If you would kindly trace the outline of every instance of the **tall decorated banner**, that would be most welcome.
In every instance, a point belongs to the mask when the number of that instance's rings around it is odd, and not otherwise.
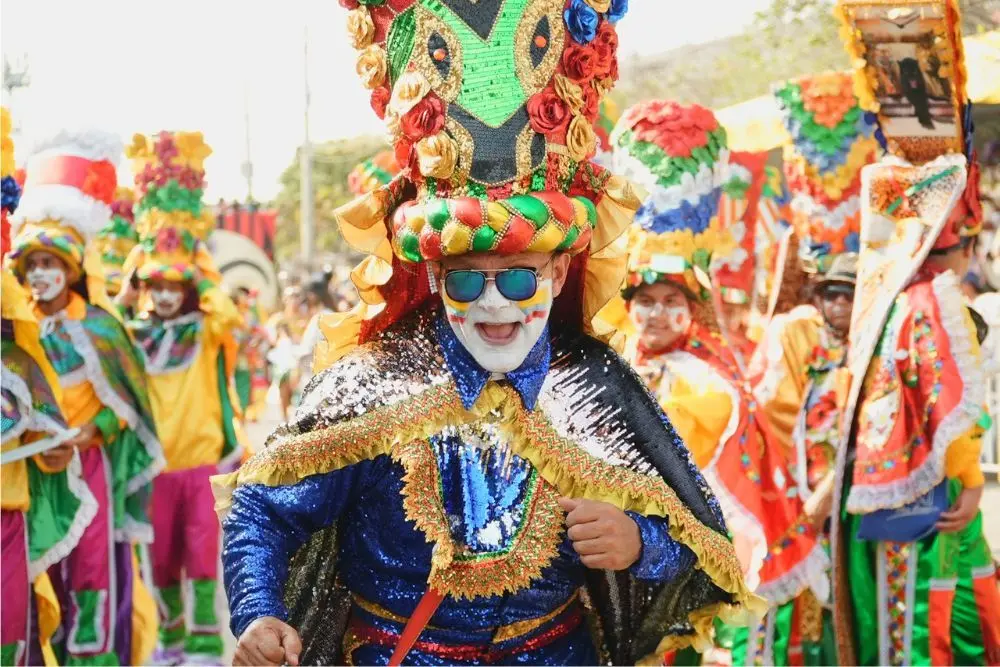
[[[768,305],[768,318],[789,310],[801,301],[800,291],[808,273],[825,273],[835,256],[848,252],[857,252],[860,209],[861,168],[875,160],[877,145],[874,135],[874,117],[861,108],[854,94],[851,74],[842,72],[829,72],[790,81],[776,88],[774,94],[782,110],[784,124],[791,138],[784,151],[784,171],[790,195],[789,209],[794,233],[783,238],[776,254],[775,275]]]

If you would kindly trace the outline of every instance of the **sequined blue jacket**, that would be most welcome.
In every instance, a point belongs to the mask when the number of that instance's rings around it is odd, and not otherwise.
[[[480,368],[455,338],[446,322],[439,317],[408,333],[404,347],[435,358],[410,358],[400,349],[395,358],[355,358],[345,361],[383,372],[378,388],[342,367],[336,376],[341,384],[334,392],[323,375],[311,385],[291,429],[297,435],[331,433],[327,413],[366,415],[356,396],[381,391],[385,378],[396,379],[393,391],[421,395],[422,387],[411,385],[414,369],[424,369],[429,386],[453,386],[465,411],[480,410],[485,395],[504,387],[504,400],[490,406],[473,422],[432,428],[430,437],[370,456],[360,456],[333,469],[285,484],[244,483],[235,487],[224,522],[223,566],[234,634],[239,636],[254,619],[264,616],[290,619],[283,597],[291,559],[312,536],[334,531],[330,557],[336,561],[336,584],[316,582],[315,605],[330,598],[319,588],[339,586],[349,603],[336,633],[344,661],[360,664],[386,664],[404,625],[435,575],[439,586],[453,586],[406,660],[420,664],[595,664],[601,654],[583,615],[590,571],[582,565],[566,534],[563,514],[555,502],[559,495],[530,456],[522,456],[502,419],[514,400],[521,420],[540,407],[553,415],[564,409],[585,411],[602,387],[580,386],[573,402],[548,389],[556,362],[547,331],[520,368],[499,379]],[[642,555],[629,571],[633,581],[647,582],[653,592],[681,574],[697,574],[694,552],[668,535],[669,518],[629,512],[642,535]],[[679,456],[673,459],[690,476],[690,490],[708,502],[700,511],[722,526],[718,506],[669,426]],[[612,435],[594,412],[589,419],[567,425],[569,435],[585,437],[572,429],[601,423],[601,435]],[[730,600],[705,577],[699,592]],[[286,458],[293,452],[286,444],[257,456]],[[372,428],[358,417],[356,439],[364,443]],[[440,417],[433,406],[411,418],[430,421]],[[608,452],[604,455],[627,463],[637,455]],[[664,430],[665,418],[657,411],[652,428]],[[691,632],[682,621],[672,631]],[[691,603],[680,594],[681,606]]]

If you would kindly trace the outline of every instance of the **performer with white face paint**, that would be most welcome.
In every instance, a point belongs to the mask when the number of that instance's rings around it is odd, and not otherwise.
[[[62,132],[39,144],[26,164],[25,192],[13,221],[16,233],[7,261],[14,273],[31,291],[34,310],[41,329],[41,344],[61,383],[60,406],[69,426],[80,429],[74,441],[79,452],[83,478],[96,502],[96,514],[60,569],[54,571],[70,601],[63,615],[63,645],[68,665],[145,663],[152,649],[155,607],[134,563],[134,544],[152,540],[152,531],[147,515],[150,482],[164,464],[152,415],[142,361],[105,291],[103,266],[94,248],[85,244],[110,221],[121,142],[113,135],[98,131]]]
[[[712,617],[754,605],[712,495],[662,412],[621,359],[601,339],[615,332],[595,329],[595,315],[622,283],[626,258],[616,243],[639,205],[629,184],[592,164],[597,106],[577,104],[583,99],[599,101],[606,87],[555,69],[589,39],[576,31],[576,9],[592,17],[609,61],[614,58],[614,26],[626,3],[610,2],[601,14],[583,3],[541,0],[509,3],[417,2],[390,20],[385,35],[403,61],[371,73],[366,82],[392,90],[385,117],[396,138],[395,154],[406,167],[398,178],[337,211],[343,237],[369,257],[351,274],[363,302],[353,313],[326,316],[318,369],[294,418],[234,474],[214,479],[224,532],[223,556],[233,631],[239,638],[235,664],[620,664],[659,660],[672,647],[705,642]],[[567,129],[552,121],[552,107],[576,109]],[[369,35],[360,62],[387,57]],[[367,6],[351,11],[351,26],[372,20]],[[571,106],[546,87],[550,78],[563,95],[579,95]],[[597,642],[585,615],[599,617],[603,632]]]
[[[139,311],[129,326],[145,359],[153,412],[164,448],[167,468],[153,482],[153,517],[154,539],[151,550],[152,575],[160,606],[160,639],[155,659],[158,664],[219,664],[223,648],[215,607],[218,573],[218,523],[213,513],[209,476],[240,460],[239,402],[231,382],[236,359],[234,330],[243,323],[234,303],[220,287],[221,279],[203,241],[214,223],[199,201],[204,178],[203,160],[210,152],[200,133],[162,132],[152,140],[137,134],[128,150],[137,178],[137,230],[141,240],[126,259],[123,271],[129,278],[118,297],[119,304]],[[193,610],[193,623],[189,628],[185,621],[185,598]],[[160,176],[169,179],[164,189],[157,185]],[[177,198],[169,203],[163,193],[170,191]]]
[[[823,587],[822,571],[827,559],[812,527],[801,524],[802,502],[793,491],[795,481],[779,451],[770,446],[768,426],[756,411],[754,400],[727,341],[723,338],[713,304],[719,288],[710,281],[714,260],[726,255],[735,243],[726,231],[732,222],[721,218],[737,210],[722,199],[723,185],[728,177],[725,133],[708,109],[655,100],[627,109],[613,134],[616,171],[650,188],[650,196],[636,215],[631,241],[628,275],[621,300],[608,306],[602,315],[627,331],[626,354],[691,450],[694,460],[718,495],[746,574],[759,593],[773,603],[785,602],[809,586]],[[696,160],[699,171],[694,179],[677,178],[667,185],[661,175],[675,164],[678,176],[690,167],[682,160]],[[731,650],[728,628],[716,638],[716,651]],[[710,661],[731,659],[717,654],[705,657]],[[687,664],[687,655],[670,658]]]

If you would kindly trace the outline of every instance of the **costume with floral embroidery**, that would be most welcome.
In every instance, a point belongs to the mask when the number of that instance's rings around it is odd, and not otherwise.
[[[615,149],[615,169],[648,188],[650,195],[637,214],[631,242],[629,270],[624,297],[630,298],[642,285],[665,281],[678,285],[687,296],[692,313],[691,327],[670,350],[644,350],[632,334],[625,352],[669,416],[718,496],[743,558],[743,567],[761,595],[774,605],[782,603],[821,580],[827,559],[813,532],[803,523],[794,478],[783,463],[782,452],[769,444],[768,426],[759,413],[742,370],[720,332],[713,304],[713,291],[719,290],[709,276],[729,270],[719,259],[731,261],[740,254],[732,235],[733,215],[743,215],[743,206],[729,198],[744,195],[742,169],[729,170],[725,134],[709,110],[656,101],[637,105],[626,111],[611,138]],[[629,324],[622,299],[606,307],[602,315],[627,330]],[[721,647],[731,627],[717,637]],[[697,174],[693,181],[683,177],[688,172]],[[671,660],[687,660],[688,656],[673,656]]]
[[[348,25],[359,53],[358,70],[394,136],[401,177],[337,211],[346,240],[370,255],[351,275],[363,301],[354,312],[324,317],[325,348],[316,352],[321,366],[291,424],[279,428],[264,448],[231,476],[216,479],[233,632],[239,636],[256,617],[287,618],[303,637],[305,662],[387,664],[417,607],[435,610],[401,658],[418,664],[586,664],[656,660],[672,647],[707,643],[714,617],[754,606],[714,498],[660,409],[616,354],[599,339],[594,318],[624,277],[625,257],[616,243],[639,204],[629,184],[588,161],[597,147],[593,127],[601,97],[617,77],[615,22],[624,14],[625,2],[510,0],[506,3],[422,0],[374,5],[353,2]],[[549,324],[519,368],[502,375],[485,371],[454,334],[430,282],[425,262],[472,253],[517,254],[526,251],[572,255],[566,287],[542,313]],[[601,500],[629,513],[641,532],[643,556],[621,572],[586,569],[575,554],[566,533],[558,496]]]
[[[954,62],[948,73],[954,105],[951,121],[957,136],[915,139],[881,115],[879,119],[886,150],[893,155],[863,170],[861,247],[857,292],[852,319],[848,365],[851,375],[836,471],[835,520],[832,533],[835,626],[839,661],[855,664],[997,664],[1000,660],[1000,600],[994,563],[983,533],[981,512],[957,532],[938,532],[935,522],[963,490],[984,484],[979,465],[982,432],[990,425],[985,412],[985,378],[977,331],[962,297],[959,276],[944,266],[939,256],[951,257],[982,229],[982,211],[978,196],[978,169],[972,149],[971,109],[966,103],[957,2],[943,0],[926,9],[938,53]],[[850,2],[840,7],[853,53],[869,26]],[[859,89],[874,111],[868,68],[878,52],[860,52],[858,62]]]

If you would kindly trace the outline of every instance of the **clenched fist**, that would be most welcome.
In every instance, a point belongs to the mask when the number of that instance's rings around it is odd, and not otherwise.
[[[569,537],[583,564],[588,568],[597,569],[624,570],[634,564],[641,556],[642,542],[639,527],[626,513],[613,505],[599,501],[561,498],[558,503],[567,514],[566,521]]]
[[[295,629],[275,617],[263,617],[255,620],[245,629],[239,639],[233,661],[233,666],[285,665],[297,666],[302,649],[301,641]]]

